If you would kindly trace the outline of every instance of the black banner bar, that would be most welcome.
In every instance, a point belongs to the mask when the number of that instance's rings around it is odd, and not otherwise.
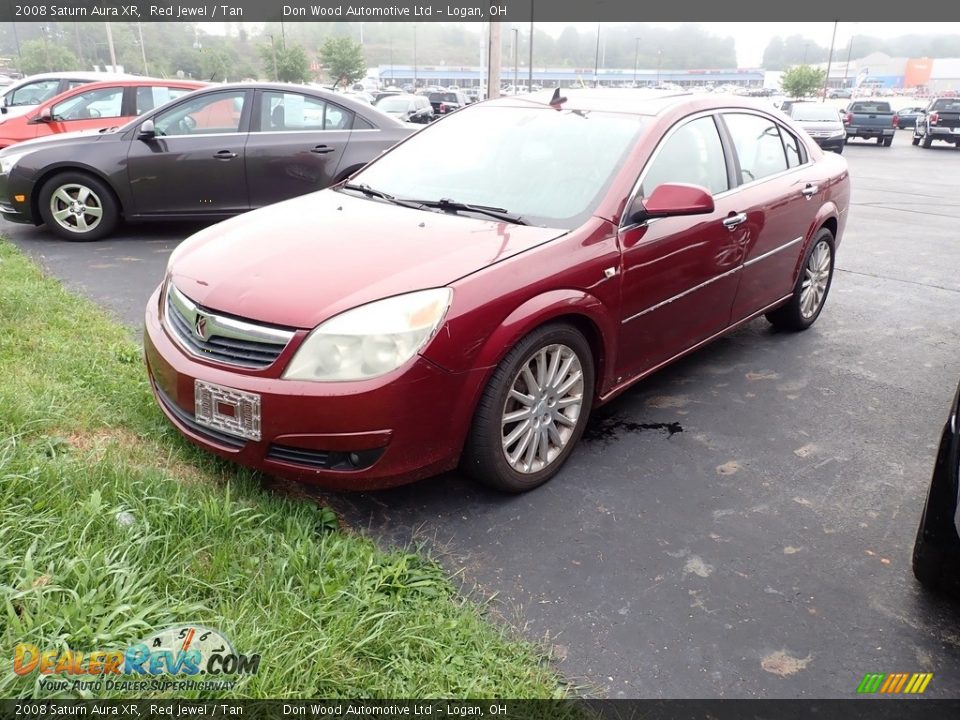
[[[430,0],[169,0],[0,0],[0,21],[29,22],[89,22],[93,21],[146,22],[473,22],[492,20],[511,22],[562,22],[739,21],[743,22],[858,21],[868,18],[872,21],[960,21],[960,3],[922,3],[918,6],[862,0],[846,0],[842,4],[831,0],[806,0],[794,3],[773,3],[766,0],[689,0],[680,7],[670,3],[639,2],[633,0],[455,0],[451,2]]]
[[[811,700],[428,700],[285,700],[281,701],[201,700],[0,700],[0,719],[39,720],[54,717],[112,717],[173,720],[194,717],[286,720],[296,718],[304,720],[410,718],[421,720],[457,720],[461,718],[486,718],[490,720],[835,720],[943,720],[960,717],[960,700],[890,699]]]

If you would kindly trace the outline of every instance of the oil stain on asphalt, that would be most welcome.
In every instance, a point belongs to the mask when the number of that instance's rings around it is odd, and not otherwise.
[[[683,428],[679,422],[663,423],[638,423],[614,416],[612,417],[592,419],[586,428],[582,440],[588,442],[611,442],[616,440],[628,433],[637,433],[649,430],[657,430],[666,432],[670,438],[675,434],[683,432]]]

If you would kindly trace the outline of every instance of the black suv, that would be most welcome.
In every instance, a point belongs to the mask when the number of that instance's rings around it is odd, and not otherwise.
[[[428,93],[428,98],[436,115],[444,115],[466,106],[468,102],[463,92],[457,91],[437,91]]]

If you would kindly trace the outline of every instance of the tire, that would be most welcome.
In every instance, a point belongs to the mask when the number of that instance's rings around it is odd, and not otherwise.
[[[942,587],[946,576],[946,566],[947,554],[939,547],[927,541],[924,536],[927,515],[926,506],[919,526],[912,554],[912,567],[915,578],[927,589],[936,591]]]
[[[822,228],[816,233],[804,258],[802,268],[789,301],[784,305],[772,311],[768,312],[765,316],[770,323],[779,329],[793,331],[805,330],[816,321],[825,304],[830,289],[834,269],[835,245],[833,234],[826,228]],[[812,280],[820,289],[818,300],[815,292],[812,297],[815,304],[811,307],[808,280]],[[825,260],[822,254],[814,259],[815,252],[829,252]]]
[[[883,143],[882,143],[884,147],[890,147],[892,144],[893,138],[891,137],[883,140]]]
[[[882,136],[877,138],[877,143],[878,145],[882,145],[885,144],[885,141],[883,137]]]
[[[461,462],[461,469],[481,483],[505,492],[521,493],[542,485],[558,472],[583,434],[592,407],[594,386],[594,363],[590,345],[580,332],[566,323],[552,323],[534,330],[510,350],[493,373],[478,403]],[[558,395],[544,392],[539,388],[561,389],[572,382],[571,386]],[[535,405],[518,400],[518,396],[529,398]],[[526,406],[529,417],[517,416]],[[528,377],[540,386],[531,389]],[[561,376],[551,381],[551,370]],[[508,415],[516,416],[512,421],[503,422]],[[562,408],[553,403],[567,401]],[[566,418],[564,422],[556,421],[559,416]]]
[[[916,132],[916,130],[915,130],[911,141],[913,146],[918,146],[920,142],[920,137]]]
[[[40,216],[47,227],[61,238],[71,241],[95,241],[107,236],[114,230],[120,220],[119,205],[111,189],[99,179],[82,172],[64,172],[54,176],[43,185],[38,196]]]
[[[921,142],[921,146],[925,149],[929,149],[932,144],[932,138],[929,134],[925,133],[922,138]]]
[[[845,146],[841,145],[834,150],[837,154],[842,154]]]

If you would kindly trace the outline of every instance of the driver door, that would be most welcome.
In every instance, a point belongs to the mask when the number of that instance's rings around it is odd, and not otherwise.
[[[82,91],[62,101],[50,106],[50,122],[35,122],[31,125],[36,129],[35,137],[41,137],[53,134],[83,130],[93,130],[117,125],[123,116],[124,87],[104,87]]]
[[[132,140],[128,154],[128,172],[135,213],[139,216],[227,216],[250,209],[246,183],[245,150],[248,134],[252,89],[233,89],[195,94],[188,99],[152,115],[156,133],[154,138]]]

